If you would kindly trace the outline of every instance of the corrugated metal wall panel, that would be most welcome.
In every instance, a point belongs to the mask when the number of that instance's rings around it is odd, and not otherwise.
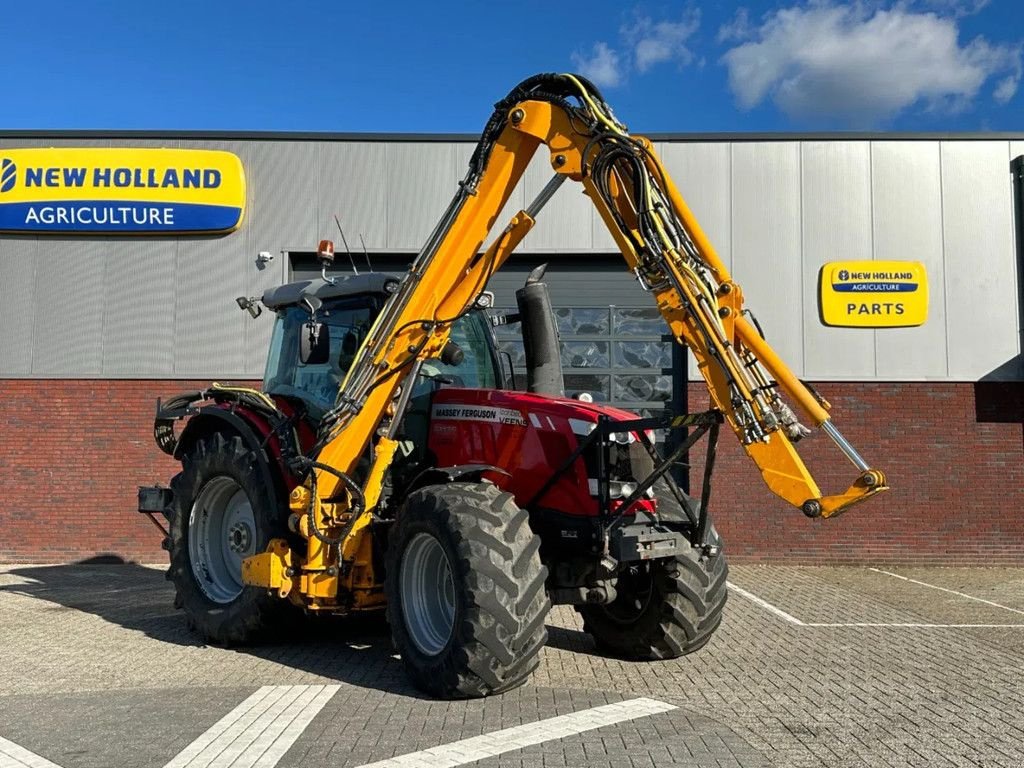
[[[267,312],[254,319],[246,312],[237,309],[237,305],[232,301],[231,303],[243,318],[246,336],[246,350],[243,374],[249,378],[262,378],[272,329],[271,315]],[[261,270],[257,268],[254,262],[255,249],[248,243],[248,249],[242,258],[242,272],[246,279],[245,296],[250,297],[260,297],[268,289],[282,284],[287,281],[287,259],[280,256]],[[234,299],[226,296],[225,299]]]
[[[866,329],[842,329],[825,327],[820,321],[816,295],[821,267],[826,262],[841,260],[872,260],[871,192],[869,143],[863,142],[806,142],[801,147],[802,181],[802,218],[804,353],[804,375],[810,379],[847,378],[871,379],[875,376],[874,332]]]
[[[732,186],[733,182],[731,145],[692,143],[683,144],[659,143],[657,149],[668,172],[722,261],[732,272]],[[688,351],[690,380],[698,380],[696,358]]]
[[[0,377],[28,375],[32,372],[33,332],[36,282],[35,271],[37,262],[38,244],[35,238],[0,239],[0,327],[3,331],[0,335]]]
[[[314,248],[320,239],[334,233],[333,225],[327,233],[321,233],[319,212],[320,144],[311,142],[251,142],[246,146],[250,159],[246,166],[252,217],[247,228],[251,242],[250,246],[258,251],[265,250],[276,252],[282,248]]]
[[[252,219],[245,231],[246,239],[245,250],[234,266],[245,279],[244,290],[246,296],[261,295],[264,289],[278,284],[284,269],[284,258],[278,255],[268,269],[258,270],[254,261],[260,250],[278,254],[281,248],[314,249],[321,238],[332,237],[335,228],[321,231],[320,199],[320,144],[311,142],[253,142],[245,147],[251,158],[246,166]],[[251,321],[248,315],[239,311],[245,320],[244,329],[245,337],[243,373],[248,376],[262,374],[271,325],[269,322]],[[220,299],[232,302],[239,293],[224,296]]]
[[[387,214],[387,247],[392,250],[418,250],[424,243],[457,191],[457,181],[463,177],[455,174],[455,150],[452,144],[430,143],[387,144],[386,150]]]
[[[747,305],[753,309],[764,328],[768,340],[798,376],[803,374],[803,318],[801,311],[804,296],[801,257],[801,204],[800,149],[797,143],[746,143],[732,145],[732,245],[734,278],[743,288]]]
[[[104,304],[109,301],[131,301],[129,280],[119,285],[105,274],[105,253],[110,246],[106,242],[94,240],[47,239],[41,242],[36,257],[33,323],[33,375],[67,377],[100,375],[102,371],[102,344]]]
[[[943,142],[941,148],[943,207],[943,229],[949,287],[946,298],[946,331],[949,348],[949,374],[953,379],[976,380],[993,372],[1016,357],[1020,350],[1018,333],[1018,299],[1015,281],[1016,267],[1012,244],[1012,200],[1007,142]]]
[[[334,220],[334,214],[339,217],[351,248],[361,250],[359,235],[363,236],[368,249],[382,249],[387,247],[387,230],[386,145],[378,142],[340,142],[321,144],[319,171],[319,237],[335,240],[339,250],[343,247]]]
[[[872,200],[874,255],[877,260],[910,260],[923,262],[927,272],[929,292],[929,314],[927,323],[917,328],[879,330],[875,335],[877,376],[884,379],[942,378],[948,373],[945,325],[945,276],[942,231],[942,199],[939,146],[937,142],[877,142],[872,145]]]
[[[174,371],[176,376],[204,378],[219,376],[239,376],[245,372],[245,343],[248,314],[239,310],[234,300],[236,296],[246,295],[246,274],[242,267],[249,253],[245,237],[236,235],[221,239],[181,239],[178,244],[175,275],[174,322]]]
[[[722,261],[732,271],[732,190],[731,153],[729,144],[714,144],[692,143],[680,144],[660,143],[657,149],[668,172]]]
[[[1016,269],[1012,240],[1008,159],[1024,153],[1024,142],[946,142],[939,151],[934,142],[898,141],[870,146],[868,142],[812,142],[801,151],[799,142],[662,144],[658,148],[679,186],[757,312],[773,345],[798,373],[819,378],[937,378],[977,380],[1018,355]],[[235,296],[256,295],[287,278],[282,249],[312,249],[319,237],[337,238],[331,214],[338,212],[354,249],[362,231],[371,250],[416,251],[452,197],[474,145],[468,142],[434,143],[59,139],[5,140],[0,146],[178,146],[231,150],[240,156],[248,177],[249,205],[241,231],[227,236],[164,239],[0,238],[0,325],[9,330],[0,344],[0,375],[241,377],[261,373],[270,326],[267,316],[252,322],[234,303]],[[649,304],[615,255],[596,264],[593,255],[614,250],[612,241],[578,184],[566,182],[523,245],[528,258],[516,260],[499,280],[504,292],[520,285],[527,269],[554,253],[559,276],[556,302],[565,306]],[[817,268],[827,259],[876,258],[919,259],[928,263],[932,297],[931,320],[921,329],[847,332],[824,329],[817,318]],[[501,228],[513,212],[526,206],[553,173],[542,149],[495,225]],[[37,289],[51,295],[54,288],[78,297],[72,325],[31,305]],[[263,249],[277,256],[267,269],[257,271],[254,258]],[[121,312],[103,303],[122,290],[129,305]],[[949,274],[948,315],[942,318],[944,272]],[[173,297],[162,292],[165,281],[173,285]]]
[[[174,372],[174,338],[175,274],[177,242],[170,240],[154,241],[104,241],[105,273],[108,277],[103,311],[102,372],[108,377],[169,376]]]
[[[251,231],[260,215],[255,206],[256,195],[253,179],[257,159],[254,142],[224,141],[181,141],[183,148],[231,151],[239,156],[246,174],[246,211],[240,230],[221,236],[190,236],[178,238],[175,271],[174,324],[175,333],[174,356],[174,376],[202,378],[239,377],[246,376],[247,314],[239,310],[234,300],[238,296],[256,294],[249,289],[248,273],[256,271],[255,258],[259,250],[268,250],[276,256],[269,269],[279,276],[287,260],[278,253],[283,244],[277,242],[258,248],[251,247]]]
[[[520,247],[525,252],[588,252],[592,250],[593,236],[593,206],[585,195],[581,184],[566,180],[539,214],[536,225],[527,236]],[[525,173],[525,201],[528,206],[555,174],[550,163],[550,153],[542,146],[533,158]]]

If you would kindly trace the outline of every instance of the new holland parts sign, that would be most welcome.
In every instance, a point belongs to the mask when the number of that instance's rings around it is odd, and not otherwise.
[[[820,303],[822,322],[827,326],[876,328],[920,326],[926,322],[928,307],[928,288],[925,267],[921,262],[887,261],[827,262],[820,272]]]
[[[225,151],[168,149],[80,148],[45,148],[36,149],[0,149],[0,231],[12,233],[215,233],[232,231],[239,226],[245,209],[245,175],[239,157]]]

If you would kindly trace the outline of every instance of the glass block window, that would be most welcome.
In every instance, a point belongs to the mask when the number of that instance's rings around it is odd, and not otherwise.
[[[602,307],[562,307],[555,310],[566,391],[569,396],[589,392],[596,402],[608,403],[646,416],[659,414],[669,406],[672,396],[672,342],[663,318],[655,307],[642,308],[606,306]],[[497,326],[496,333],[501,350],[511,355],[519,388],[526,387],[525,357],[518,324],[510,326]],[[515,308],[496,309],[500,313],[515,313]]]

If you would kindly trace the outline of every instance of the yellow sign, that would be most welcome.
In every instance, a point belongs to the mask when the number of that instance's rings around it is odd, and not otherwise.
[[[148,233],[229,232],[240,226],[245,204],[245,178],[240,159],[230,152],[205,150],[98,148],[43,148],[35,149],[0,149],[0,232]]]
[[[925,266],[919,262],[891,261],[851,261],[826,263],[820,273],[820,305],[822,322],[827,326],[878,328],[920,326],[927,320],[928,289]]]

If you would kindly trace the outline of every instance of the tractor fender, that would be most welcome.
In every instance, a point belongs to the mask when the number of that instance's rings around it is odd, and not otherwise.
[[[448,484],[454,482],[480,482],[483,478],[484,473],[494,473],[502,476],[502,480],[496,483],[500,487],[504,485],[504,479],[511,479],[511,474],[502,468],[488,464],[465,464],[445,467],[432,467],[422,471],[412,480],[407,490],[408,493],[428,485]]]
[[[220,432],[230,436],[239,436],[261,470],[260,474],[264,479],[270,498],[281,499],[285,498],[285,490],[281,473],[272,465],[263,446],[263,439],[251,421],[225,408],[212,405],[200,408],[197,414],[190,418],[178,438],[173,455],[178,461],[197,440],[214,433]]]

